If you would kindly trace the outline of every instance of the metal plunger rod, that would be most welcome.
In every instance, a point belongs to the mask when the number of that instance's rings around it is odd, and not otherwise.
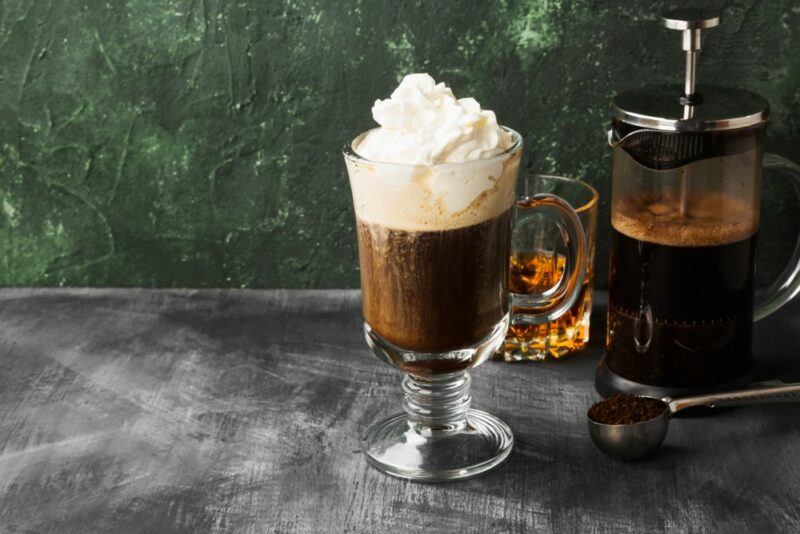
[[[698,29],[687,29],[682,32],[683,36],[683,49],[685,52],[685,74],[684,93],[687,103],[684,107],[683,119],[687,120],[692,118],[694,114],[694,107],[692,103],[694,99],[696,83],[696,74],[697,60],[701,46],[701,31]],[[690,183],[690,173],[688,167],[683,170],[681,179],[679,212],[682,219],[688,218],[688,206]]]
[[[699,29],[683,30],[683,50],[686,52],[685,57],[685,62],[686,68],[685,73],[684,96],[689,97],[695,94],[696,76],[696,69],[698,53],[701,48],[701,32]]]
[[[689,191],[690,175],[688,167],[682,170],[682,175],[680,179],[681,183],[680,202],[679,211],[681,218],[685,219],[688,215],[688,203]]]
[[[719,15],[712,11],[693,8],[680,8],[665,13],[662,17],[662,23],[666,28],[682,31],[682,48],[686,54],[685,63],[686,67],[684,89],[685,107],[691,107],[697,104],[696,89],[696,71],[697,57],[701,48],[701,31],[719,25],[720,21]],[[689,118],[691,118],[692,111],[689,111]]]
[[[693,95],[695,90],[697,53],[696,51],[687,51],[685,59],[686,67],[686,72],[684,89],[684,93],[686,96]]]
[[[663,25],[668,28],[682,31],[682,48],[685,53],[685,69],[684,94],[682,99],[684,120],[693,119],[695,106],[700,103],[700,95],[696,94],[697,60],[701,46],[701,30],[717,26],[720,21],[719,15],[702,9],[683,8],[670,11],[664,14],[662,20]],[[679,210],[681,217],[686,218],[688,214],[688,202],[690,191],[690,178],[689,166],[683,168],[680,177],[680,201]]]

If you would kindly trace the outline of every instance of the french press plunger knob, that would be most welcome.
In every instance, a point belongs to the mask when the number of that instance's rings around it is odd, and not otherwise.
[[[706,9],[690,8],[679,8],[667,12],[662,15],[662,23],[666,28],[683,31],[682,48],[686,52],[685,61],[686,68],[684,88],[684,94],[681,100],[681,104],[691,106],[701,103],[701,96],[695,92],[697,56],[701,48],[701,30],[715,27],[720,24],[720,17],[718,13]]]

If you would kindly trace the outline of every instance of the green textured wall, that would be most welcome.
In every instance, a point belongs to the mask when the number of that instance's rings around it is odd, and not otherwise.
[[[612,93],[649,82],[679,81],[682,65],[678,36],[655,25],[663,2],[534,0],[523,2],[389,2],[166,0],[1,0],[0,5],[0,285],[60,285],[291,287],[357,286],[356,253],[353,219],[340,146],[371,125],[369,109],[374,98],[386,96],[405,72],[426,71],[452,85],[458,95],[473,96],[525,136],[528,148],[526,164],[534,169],[583,177],[597,186],[608,200],[610,160],[604,141]],[[736,85],[764,94],[774,107],[767,148],[800,160],[800,11],[796,0],[726,1],[723,26],[707,33],[699,75],[704,82]],[[762,276],[774,274],[793,240],[799,211],[784,182],[771,176],[766,189]],[[608,214],[603,204],[598,264],[599,280],[605,279]]]

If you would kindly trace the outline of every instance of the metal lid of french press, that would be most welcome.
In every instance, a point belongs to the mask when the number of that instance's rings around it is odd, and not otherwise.
[[[631,126],[671,132],[705,132],[738,129],[762,123],[768,119],[770,111],[768,101],[755,93],[739,89],[702,85],[696,85],[697,71],[697,59],[701,46],[701,31],[720,25],[720,16],[704,9],[683,8],[664,13],[661,23],[668,28],[682,31],[682,47],[685,52],[686,69],[684,85],[648,86],[622,93],[615,98],[614,118]]]

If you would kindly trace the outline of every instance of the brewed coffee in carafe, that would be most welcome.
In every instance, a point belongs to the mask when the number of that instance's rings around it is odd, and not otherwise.
[[[758,95],[738,89],[695,85],[695,64],[700,45],[700,30],[718,25],[719,18],[698,10],[679,10],[664,16],[665,26],[683,31],[687,65],[685,85],[652,86],[624,93],[615,98],[615,114],[608,140],[613,148],[612,233],[606,355],[598,367],[596,386],[604,396],[617,391],[660,396],[712,390],[746,382],[752,365],[752,326],[755,310],[755,257],[758,232],[764,136],[769,110],[768,102]],[[776,308],[775,301],[787,298],[774,291],[761,297],[765,307]],[[798,284],[796,273],[785,277],[789,286]]]
[[[609,305],[608,366],[614,371],[635,381],[659,386],[692,387],[729,382],[746,374],[751,366],[750,350],[753,315],[754,281],[753,270],[760,201],[761,153],[760,144],[763,128],[748,129],[748,142],[742,139],[732,147],[720,139],[713,152],[696,155],[701,158],[685,162],[644,162],[634,148],[614,149],[614,186],[612,200],[612,248]],[[670,135],[644,133],[640,135]]]

